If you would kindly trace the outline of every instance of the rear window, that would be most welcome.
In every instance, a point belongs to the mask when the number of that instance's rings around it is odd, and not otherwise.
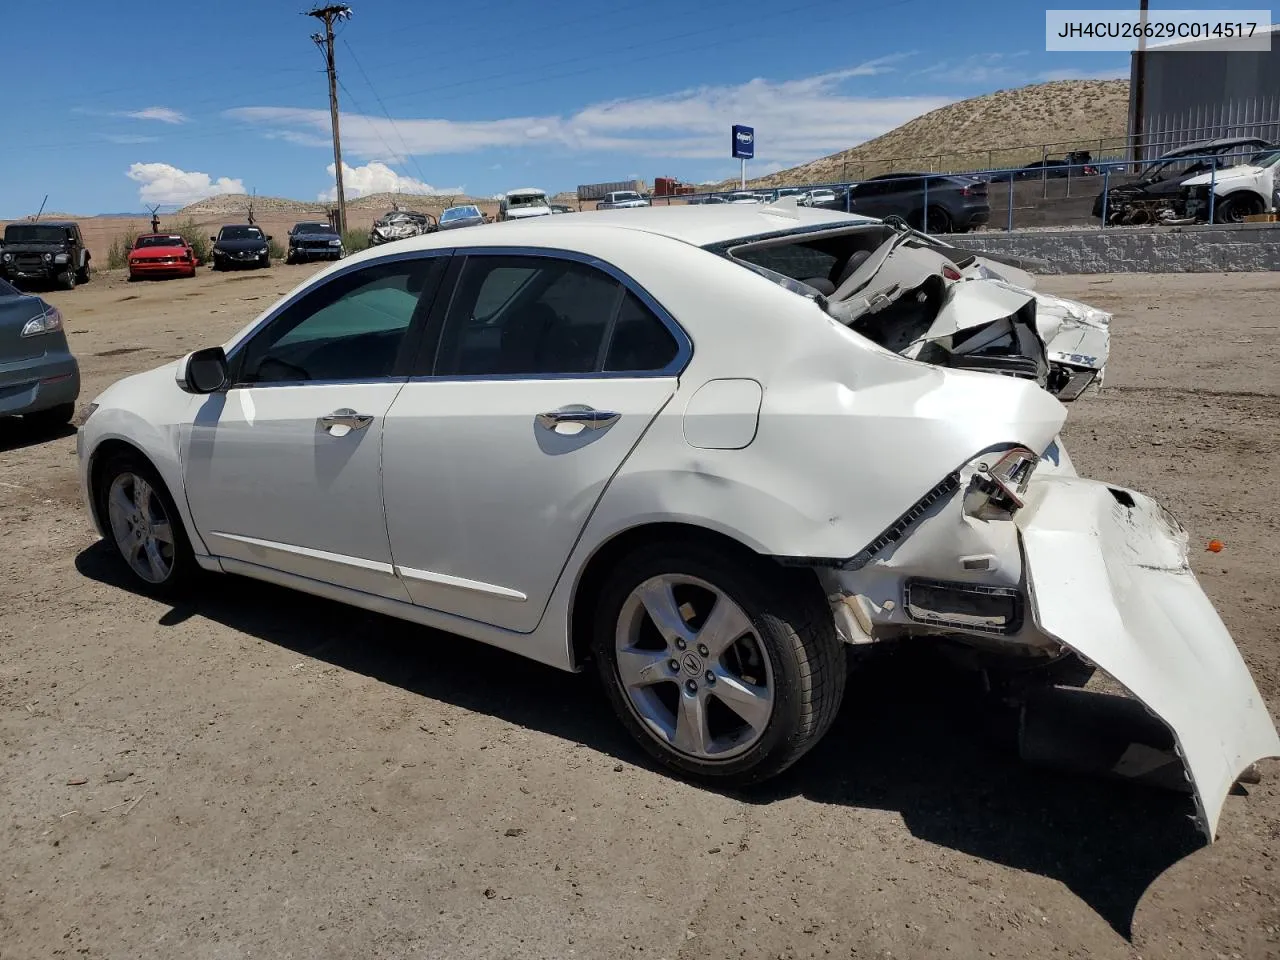
[[[176,235],[170,236],[147,236],[139,237],[135,243],[135,248],[139,248],[159,246],[163,247],[183,245],[183,240],[181,236]]]

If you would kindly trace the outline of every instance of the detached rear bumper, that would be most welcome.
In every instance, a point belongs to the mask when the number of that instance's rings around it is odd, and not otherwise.
[[[1193,788],[1200,824],[1212,842],[1226,794],[1251,762],[1280,755],[1280,739],[1267,707],[1230,635],[1188,566],[1186,532],[1162,507],[1144,495],[1073,476],[1036,479],[1028,488],[1026,506],[1015,516],[1023,547],[1030,613],[1039,629],[1106,671],[1170,728]]]

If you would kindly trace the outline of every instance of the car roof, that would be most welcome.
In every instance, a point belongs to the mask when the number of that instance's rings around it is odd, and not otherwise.
[[[138,235],[137,240],[143,239],[156,238],[173,239],[181,241],[183,238],[180,234],[174,233],[147,233]]]
[[[750,237],[799,229],[879,222],[872,218],[819,208],[767,205],[700,204],[696,205],[663,205],[621,210],[585,211],[572,218],[536,218],[536,222],[512,221],[493,224],[468,241],[468,245],[498,246],[524,244],[553,248],[560,244],[577,243],[585,235],[579,231],[606,229],[628,230],[666,237],[700,247]],[[400,242],[392,252],[419,249],[448,248],[457,244],[457,239],[447,232],[442,234],[431,234]]]
[[[258,224],[240,223],[232,223],[228,224],[223,224],[219,229],[224,229],[228,227],[252,227],[257,229],[261,229]]]
[[[546,196],[545,191],[537,188],[518,188],[506,192],[505,196],[509,198],[513,197],[530,196]]]
[[[17,220],[5,225],[9,226],[29,225],[38,226],[71,227],[79,225],[76,221],[54,220],[41,220],[37,221],[21,220]]]
[[[1158,159],[1163,159],[1209,151],[1226,147],[1253,144],[1264,146],[1270,142],[1265,138],[1254,136],[1244,137],[1221,138],[1190,143],[1161,155]]]

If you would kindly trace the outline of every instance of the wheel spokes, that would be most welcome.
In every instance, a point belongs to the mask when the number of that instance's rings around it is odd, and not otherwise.
[[[649,617],[667,643],[674,645],[681,641],[686,644],[692,641],[693,635],[681,614],[675,599],[671,582],[662,578],[657,578],[642,585],[638,590],[639,598]]]
[[[133,475],[133,506],[145,518],[150,518],[150,502],[152,489],[147,481],[140,477]]]
[[[716,670],[716,684],[707,691],[755,731],[762,731],[767,723],[772,711],[772,698],[768,688],[750,684],[722,670]]]
[[[649,686],[655,683],[672,680],[673,675],[668,666],[670,658],[665,650],[645,650],[633,648],[624,648],[617,652],[617,663],[620,678],[625,686],[632,688]]]
[[[172,547],[174,544],[172,528],[169,522],[162,520],[151,525],[151,535],[154,540]]]
[[[749,619],[739,606],[721,594],[717,594],[715,604],[696,636],[696,641],[706,646],[708,650],[707,656],[714,659],[719,657],[736,641],[753,629]]]
[[[699,756],[705,755],[708,751],[709,736],[707,728],[705,704],[700,696],[681,690],[675,728],[674,746],[681,751]]]

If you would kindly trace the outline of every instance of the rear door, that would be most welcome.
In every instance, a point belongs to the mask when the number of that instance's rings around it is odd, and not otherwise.
[[[683,333],[648,295],[606,265],[543,252],[493,253],[472,252],[456,269],[458,279],[447,310],[440,310],[438,346],[396,398],[386,418],[383,455],[384,491],[392,555],[397,572],[416,604],[523,633],[536,627],[571,550],[608,483],[673,392],[690,347]]]

